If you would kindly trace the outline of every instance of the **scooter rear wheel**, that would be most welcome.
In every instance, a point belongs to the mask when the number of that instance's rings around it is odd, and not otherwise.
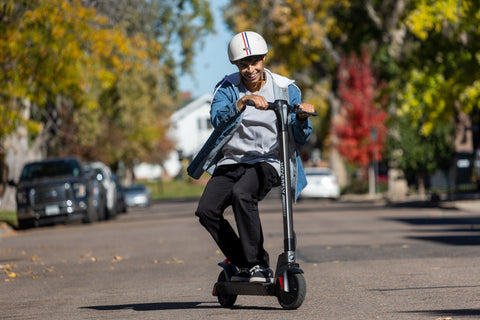
[[[226,308],[230,308],[235,304],[237,297],[237,295],[233,295],[217,293],[217,298],[221,306]],[[219,274],[217,282],[223,282],[227,281],[227,278],[225,270],[224,270]]]
[[[302,304],[305,298],[306,294],[306,283],[304,278],[302,274],[290,274],[289,272],[288,277],[289,292],[284,292],[278,283],[277,292],[277,298],[279,303],[284,309],[291,310],[299,308]]]

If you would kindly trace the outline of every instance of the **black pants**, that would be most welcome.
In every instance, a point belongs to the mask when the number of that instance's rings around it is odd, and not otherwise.
[[[198,205],[196,213],[200,222],[209,232],[227,259],[239,267],[251,267],[258,265],[269,267],[269,257],[263,246],[264,238],[258,208],[258,202],[263,199],[272,187],[279,184],[279,177],[273,166],[264,162],[260,162],[253,165],[245,164],[224,165],[217,167],[212,177],[207,184]],[[233,210],[238,232],[238,236],[228,221],[224,217],[224,210],[231,205]]]

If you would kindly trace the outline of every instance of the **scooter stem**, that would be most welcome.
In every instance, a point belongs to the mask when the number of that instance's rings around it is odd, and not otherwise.
[[[289,137],[288,128],[289,114],[287,101],[283,100],[275,100],[273,111],[274,109],[277,119],[277,127],[279,138],[280,155],[281,177],[281,191],[284,228],[284,252],[287,263],[295,263],[295,249],[296,245],[295,236],[293,225],[292,207],[291,172],[289,157]]]

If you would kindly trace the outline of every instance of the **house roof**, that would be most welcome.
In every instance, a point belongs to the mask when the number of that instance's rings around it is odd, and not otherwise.
[[[205,94],[200,97],[192,101],[178,110],[172,114],[171,118],[174,122],[175,121],[184,117],[192,112],[196,110],[203,105],[206,104],[210,105],[212,99],[212,95],[210,94]]]

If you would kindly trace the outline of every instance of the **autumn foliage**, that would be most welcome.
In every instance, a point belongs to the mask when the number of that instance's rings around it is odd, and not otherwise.
[[[360,58],[353,53],[348,57],[343,57],[338,69],[339,95],[341,102],[340,116],[336,120],[332,128],[335,142],[335,146],[348,162],[358,165],[365,168],[374,160],[381,161],[381,151],[385,144],[387,130],[384,123],[387,116],[386,112],[376,107],[377,91],[377,87],[372,72],[370,60],[367,54],[363,52]]]

